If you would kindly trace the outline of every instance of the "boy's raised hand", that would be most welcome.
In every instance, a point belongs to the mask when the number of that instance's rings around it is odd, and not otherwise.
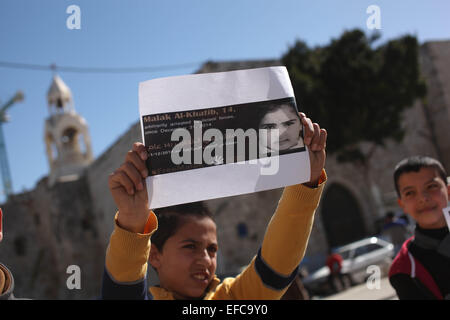
[[[300,118],[302,123],[304,127],[304,142],[306,146],[308,146],[310,160],[311,170],[311,178],[309,182],[303,184],[310,187],[317,186],[323,169],[325,165],[326,153],[326,147],[327,131],[319,126],[319,124],[313,122],[303,113],[299,113]]]
[[[148,171],[145,162],[148,156],[145,146],[138,142],[133,144],[132,150],[127,153],[124,163],[109,176],[108,184],[111,193],[119,211],[117,219],[118,224],[124,229],[132,232],[139,233],[143,232],[149,215],[148,200],[145,179],[148,175]]]

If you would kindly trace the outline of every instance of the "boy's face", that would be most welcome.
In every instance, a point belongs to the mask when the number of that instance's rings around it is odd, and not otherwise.
[[[436,169],[428,167],[424,167],[417,172],[410,172],[402,174],[398,180],[398,185],[400,196],[398,199],[398,203],[405,213],[411,216],[417,222],[419,226],[425,229],[430,229],[441,228],[446,226],[445,218],[441,210],[447,206],[450,193],[450,186],[447,186],[438,173]]]
[[[161,287],[174,293],[174,297],[178,299],[187,299],[198,298],[202,296],[213,278],[215,274],[217,263],[216,258],[216,254],[218,247],[217,241],[216,226],[212,219],[206,217],[200,218],[193,216],[188,216],[182,220],[183,224],[174,235],[167,239],[161,253],[156,247],[152,245],[150,256],[150,261],[153,266],[158,272]]]

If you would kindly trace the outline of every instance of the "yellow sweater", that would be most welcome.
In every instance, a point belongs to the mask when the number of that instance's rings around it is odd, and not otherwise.
[[[261,249],[244,271],[235,278],[226,278],[221,284],[218,278],[213,279],[206,294],[204,299],[223,299],[244,300],[259,299],[263,300],[272,299],[280,299],[296,275],[298,265],[304,256],[314,219],[314,214],[319,202],[326,178],[325,170],[323,171],[321,181],[317,188],[310,188],[300,185],[286,187],[281,197],[276,211],[267,227]],[[120,289],[120,285],[129,286],[146,280],[147,266],[151,244],[151,234],[157,229],[157,219],[152,212],[153,228],[148,234],[138,234],[129,232],[119,227],[116,222],[106,254],[106,277],[113,282],[115,287]],[[157,300],[166,299],[173,299],[173,294],[160,287],[151,287],[150,292],[152,297]]]

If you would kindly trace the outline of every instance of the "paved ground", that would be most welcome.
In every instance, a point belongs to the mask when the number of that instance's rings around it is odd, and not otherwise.
[[[391,286],[387,277],[384,278],[380,279],[380,284],[378,288],[369,289],[367,284],[365,283],[352,287],[345,291],[329,296],[317,299],[330,300],[398,300],[395,290]]]

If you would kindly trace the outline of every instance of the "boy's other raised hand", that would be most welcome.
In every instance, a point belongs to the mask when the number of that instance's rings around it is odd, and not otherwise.
[[[318,123],[314,123],[303,113],[299,113],[300,118],[304,128],[304,142],[306,146],[308,146],[310,160],[311,170],[311,178],[309,182],[303,184],[310,187],[315,187],[317,186],[323,169],[325,165],[326,153],[326,147],[327,131],[320,127]]]
[[[145,162],[148,156],[145,146],[138,142],[133,144],[132,150],[128,152],[125,158],[125,162],[109,176],[108,183],[110,191],[117,206],[119,211],[117,221],[120,227],[132,232],[139,233],[143,232],[149,215],[148,200],[145,179],[148,175],[148,171]]]

